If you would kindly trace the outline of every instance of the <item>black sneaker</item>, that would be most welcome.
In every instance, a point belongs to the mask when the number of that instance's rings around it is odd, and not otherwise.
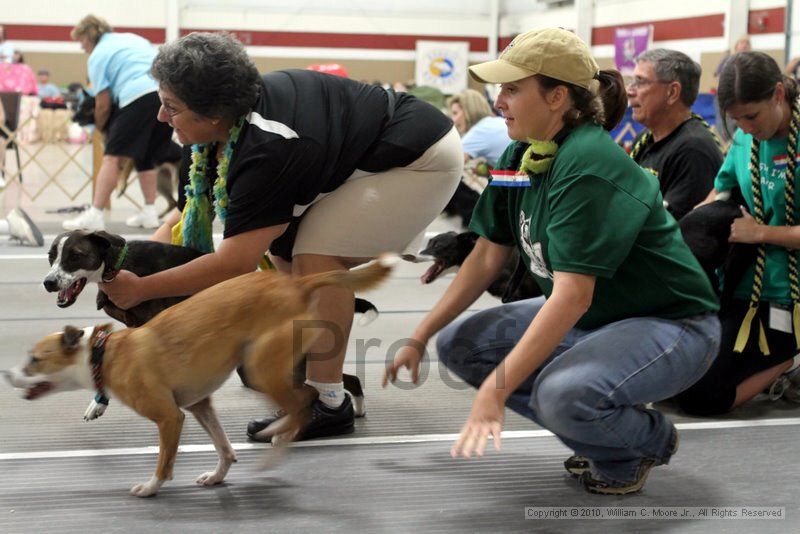
[[[623,484],[613,484],[596,479],[591,475],[591,471],[587,470],[582,473],[579,480],[586,490],[592,493],[607,495],[622,495],[637,492],[641,490],[651,469],[656,466],[667,464],[673,455],[677,452],[679,442],[677,430],[673,430],[669,452],[669,456],[663,461],[650,458],[643,459],[637,472],[636,478],[631,482]]]
[[[586,456],[574,455],[564,461],[564,467],[571,475],[578,476],[582,475],[585,472],[590,470],[589,460]]]
[[[299,433],[295,441],[299,441],[348,434],[354,432],[354,410],[350,395],[345,394],[345,399],[339,408],[329,408],[318,399],[313,402],[311,417],[308,423]],[[258,432],[264,429],[281,417],[286,414],[280,410],[266,418],[249,422],[247,428],[247,435],[252,441],[271,442],[271,437],[262,438],[257,436]]]

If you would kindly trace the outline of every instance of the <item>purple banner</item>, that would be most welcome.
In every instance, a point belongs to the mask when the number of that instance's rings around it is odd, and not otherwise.
[[[625,76],[631,76],[635,67],[635,59],[638,55],[647,50],[652,43],[653,28],[652,25],[629,28],[617,28],[615,31],[615,56],[616,68]]]

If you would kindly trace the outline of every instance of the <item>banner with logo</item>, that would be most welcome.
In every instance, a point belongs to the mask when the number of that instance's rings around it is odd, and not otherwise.
[[[616,67],[623,76],[631,76],[635,67],[635,58],[652,46],[653,38],[653,25],[628,28],[617,28],[615,31],[615,57]]]
[[[416,41],[416,57],[415,80],[416,84],[436,87],[446,94],[453,94],[465,90],[468,85],[467,71],[468,63],[469,43],[460,41]]]

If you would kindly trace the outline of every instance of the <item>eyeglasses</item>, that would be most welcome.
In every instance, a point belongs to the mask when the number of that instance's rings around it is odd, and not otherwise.
[[[635,77],[628,83],[628,87],[635,89],[653,84],[666,84],[673,83],[669,81],[651,80],[639,77]]]

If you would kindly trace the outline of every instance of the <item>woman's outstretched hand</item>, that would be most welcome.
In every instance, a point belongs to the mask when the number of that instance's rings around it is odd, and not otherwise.
[[[493,437],[495,450],[501,450],[501,433],[504,421],[504,413],[505,403],[502,396],[496,394],[496,391],[483,385],[478,391],[469,416],[461,431],[460,435],[451,450],[451,456],[455,458],[459,456],[469,458],[473,455],[480,457],[484,454],[489,436]]]
[[[405,346],[399,350],[391,364],[387,366],[382,382],[382,387],[386,387],[390,381],[394,383],[397,377],[398,372],[401,367],[405,367],[410,371],[412,383],[417,385],[419,377],[419,371],[420,363],[425,353],[425,347],[426,343],[420,340],[410,338]]]

